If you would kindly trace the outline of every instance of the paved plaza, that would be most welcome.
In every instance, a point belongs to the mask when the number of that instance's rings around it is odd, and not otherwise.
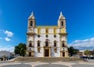
[[[34,67],[68,67],[68,66],[57,64],[43,64],[45,65],[40,65]]]
[[[71,66],[73,67],[94,67],[94,65],[86,64],[77,64],[75,65]]]
[[[0,61],[0,67],[94,67],[94,62],[89,61],[91,62],[81,62],[83,61],[79,62],[62,62],[58,61],[60,62],[3,62],[1,63]]]
[[[12,64],[10,65],[5,65],[0,67],[33,67],[31,65],[27,64]]]

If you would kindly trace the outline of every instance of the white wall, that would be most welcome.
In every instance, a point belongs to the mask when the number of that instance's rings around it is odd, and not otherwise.
[[[44,56],[43,53],[44,55],[44,50],[43,46],[45,46],[45,43],[46,39],[50,40],[49,41],[49,46],[53,47],[54,46],[54,42],[56,39],[57,43],[57,52],[55,53],[53,48],[51,48],[51,53],[52,57],[60,57],[60,41],[61,40],[61,41],[66,40],[65,36],[61,37],[62,38],[60,39],[60,35],[58,33],[61,31],[58,29],[56,29],[56,33],[57,33],[55,38],[54,36],[54,29],[52,28],[48,29],[49,35],[48,33],[48,38],[47,38],[45,32],[46,34],[46,32],[45,28],[40,29],[40,37],[37,36],[38,30],[36,27],[34,30],[35,34],[36,33],[34,37],[34,45],[35,57],[43,57]],[[39,39],[41,47],[40,52],[37,51],[37,42]],[[33,36],[29,37],[29,41],[33,41],[33,37],[31,37]]]

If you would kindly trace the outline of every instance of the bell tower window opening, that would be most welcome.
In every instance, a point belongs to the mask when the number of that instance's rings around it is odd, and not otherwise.
[[[33,21],[30,21],[30,26],[33,26]]]
[[[61,26],[64,26],[64,22],[62,20],[61,22]]]

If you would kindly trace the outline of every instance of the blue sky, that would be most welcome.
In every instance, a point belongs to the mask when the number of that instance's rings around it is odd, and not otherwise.
[[[35,16],[37,25],[57,25],[57,21],[59,16],[60,11],[62,11],[63,14],[66,18],[67,24],[68,40],[68,44],[73,46],[77,48],[84,49],[94,49],[94,29],[94,0],[0,0],[0,50],[6,50],[11,51],[15,45],[16,45],[21,42],[26,43],[26,38],[27,24],[28,18],[32,11],[33,11]]]

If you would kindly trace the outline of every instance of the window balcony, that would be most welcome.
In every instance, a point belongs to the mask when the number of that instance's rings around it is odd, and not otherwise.
[[[34,51],[34,48],[29,47],[27,50],[30,51]]]
[[[62,50],[60,51],[67,51],[67,48],[65,47],[60,49]]]
[[[36,33],[32,31],[28,31],[27,34],[28,35],[34,35]]]
[[[60,35],[68,35],[68,33],[65,33],[59,32]]]

